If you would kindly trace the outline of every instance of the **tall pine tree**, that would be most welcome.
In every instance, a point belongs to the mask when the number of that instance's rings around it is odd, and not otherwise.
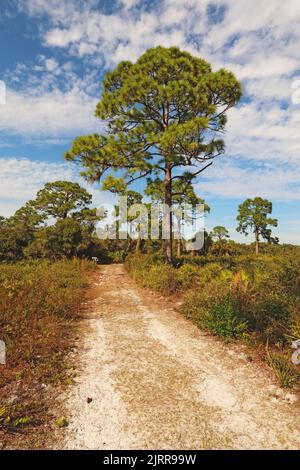
[[[97,107],[96,116],[107,122],[107,133],[103,135],[96,134],[77,138],[72,147],[65,155],[68,160],[77,161],[85,168],[84,175],[88,180],[97,181],[114,171],[118,173],[122,171],[122,178],[128,185],[140,178],[159,177],[164,180],[164,201],[167,206],[172,207],[172,186],[175,179],[188,178],[190,182],[209,166],[213,159],[224,152],[224,142],[222,138],[226,123],[226,111],[238,102],[242,95],[241,86],[233,74],[223,69],[213,73],[210,65],[205,61],[175,47],[167,48],[157,47],[148,50],[134,64],[128,61],[122,62],[113,71],[108,73],[104,79],[102,97]],[[166,211],[164,223],[170,235],[165,244],[165,255],[168,262],[172,262],[172,218],[170,211]]]

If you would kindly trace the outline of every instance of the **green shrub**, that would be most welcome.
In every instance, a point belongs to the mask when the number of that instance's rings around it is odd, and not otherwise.
[[[126,267],[137,282],[139,282],[142,286],[153,289],[157,291],[171,294],[179,290],[180,286],[180,280],[178,276],[178,270],[171,266],[162,262],[162,257],[155,255],[136,255],[134,256],[129,256],[126,260]]]
[[[279,353],[268,352],[267,357],[267,361],[270,367],[272,368],[280,383],[284,387],[289,388],[298,383],[300,383],[300,374],[298,370],[292,365],[291,360],[291,354]]]
[[[125,261],[126,257],[126,255],[124,251],[115,251],[110,253],[110,259],[111,259],[113,263],[123,263]]]
[[[186,317],[191,319],[201,327],[204,327],[204,321],[209,315],[212,309],[215,306],[223,300],[223,298],[230,294],[230,283],[224,283],[218,279],[214,279],[209,282],[202,282],[200,281],[196,288],[188,290],[183,299],[183,303],[181,307],[181,311]]]
[[[226,338],[237,338],[247,331],[247,322],[241,318],[233,300],[231,296],[227,296],[211,308],[208,316],[204,319],[204,323],[205,327],[215,334],[221,337]]]
[[[291,322],[289,330],[286,336],[287,340],[291,342],[300,339],[300,316],[297,318],[296,318]]]
[[[145,276],[143,277],[142,282],[145,287],[148,287],[158,291],[168,293],[172,293],[176,292],[179,288],[179,282],[176,276],[176,271],[173,267],[166,265],[152,265],[149,269]]]
[[[181,289],[185,289],[190,288],[194,285],[199,278],[200,268],[196,265],[188,264],[184,264],[177,270],[176,275],[176,277],[179,285]]]
[[[300,297],[300,263],[295,262],[297,263],[286,265],[282,270],[281,277],[280,279],[282,283],[283,286],[293,294],[298,297]]]
[[[284,338],[286,330],[290,321],[289,312],[286,303],[273,294],[269,294],[264,299],[260,300],[255,307],[254,319],[254,329],[260,333],[271,341],[276,342],[276,341]]]

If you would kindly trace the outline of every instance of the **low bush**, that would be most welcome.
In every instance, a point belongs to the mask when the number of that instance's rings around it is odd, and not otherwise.
[[[204,319],[204,326],[208,329],[213,333],[221,337],[229,339],[237,338],[242,336],[247,330],[247,322],[241,317],[239,309],[237,303],[232,296],[229,295],[211,307],[208,315]]]
[[[180,282],[176,275],[176,270],[172,267],[161,262],[156,263],[156,257],[151,255],[147,256],[132,256],[127,258],[127,267],[130,271],[132,275],[142,286],[150,288],[160,292],[169,293],[175,293],[179,288]]]
[[[299,340],[300,338],[300,317],[298,318],[296,318],[291,322],[288,334],[286,336],[287,338],[290,342]]]
[[[186,255],[177,260],[174,267],[165,264],[162,256],[154,255],[142,255],[129,257],[126,263],[128,269],[138,282],[147,287],[170,294],[176,292],[183,297],[181,310],[184,315],[194,321],[198,326],[224,338],[244,338],[252,344],[268,344],[275,354],[281,354],[279,359],[274,359],[272,367],[284,375],[284,360],[282,354],[286,351],[291,366],[290,342],[300,338],[300,299],[299,294],[300,250],[295,247],[278,247],[278,254],[270,253],[265,246],[266,255],[240,255],[235,257],[195,256]],[[282,378],[280,383],[289,383],[289,378]],[[296,373],[293,379],[297,382],[299,378]],[[287,377],[292,372],[287,370]]]
[[[175,274],[179,287],[180,285],[180,289],[184,290],[188,289],[192,287],[196,284],[199,279],[199,268],[197,265],[189,264],[183,264],[178,270],[173,273]]]
[[[257,333],[262,341],[266,343],[267,339],[271,344],[275,344],[277,342],[284,342],[286,333],[290,325],[290,316],[287,302],[273,293],[268,293],[260,299],[252,301],[251,315],[248,312],[248,317],[251,330]]]
[[[279,381],[282,387],[290,388],[294,385],[300,382],[300,372],[296,368],[291,362],[291,356],[289,353],[277,352],[267,352],[267,361],[269,365],[273,370]]]
[[[64,358],[72,343],[76,320],[80,318],[81,306],[86,298],[84,289],[87,285],[87,273],[95,268],[95,264],[85,261],[73,260],[52,263],[47,261],[24,263],[17,263],[12,265],[0,264],[0,340],[5,341],[7,364],[0,366],[0,430],[16,431],[24,426],[41,424],[45,416],[47,405],[44,399],[43,392],[50,384],[55,385],[69,380],[70,371],[66,368]]]

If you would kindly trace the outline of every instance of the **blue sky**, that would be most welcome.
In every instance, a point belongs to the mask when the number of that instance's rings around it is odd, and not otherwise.
[[[94,109],[101,95],[101,81],[105,72],[122,60],[135,60],[148,48],[158,45],[169,46],[176,45],[211,62],[214,69],[225,67],[233,71],[243,83],[244,99],[238,107],[230,111],[226,135],[226,154],[213,165],[197,182],[197,191],[212,208],[206,223],[208,228],[218,224],[227,226],[235,240],[243,240],[235,231],[237,206],[247,197],[262,196],[274,202],[274,216],[279,218],[278,234],[282,242],[300,243],[300,131],[300,69],[300,0],[215,0],[163,0],[157,1],[117,0],[113,1],[79,0],[0,0],[0,80],[5,81],[7,89],[6,105],[0,105],[0,214],[8,216],[35,194],[45,182],[58,179],[70,179],[84,183],[79,177],[77,168],[64,161],[63,154],[76,136],[104,129],[103,123],[94,118]],[[94,187],[90,188],[96,205],[111,198]]]

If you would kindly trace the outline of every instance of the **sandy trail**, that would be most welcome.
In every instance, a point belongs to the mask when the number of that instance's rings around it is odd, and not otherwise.
[[[85,322],[83,345],[79,352],[80,373],[66,400],[66,404],[70,425],[66,430],[65,449],[231,449],[300,449],[300,424],[299,401],[295,395],[282,390],[272,382],[272,377],[268,370],[248,360],[246,354],[239,350],[239,346],[226,345],[213,338],[202,333],[158,296],[137,288],[121,264],[100,267],[98,289],[99,295],[94,302],[90,317]]]

